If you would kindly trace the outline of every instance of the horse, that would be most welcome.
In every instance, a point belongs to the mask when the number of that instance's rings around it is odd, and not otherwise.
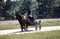
[[[28,17],[23,15],[19,13],[15,13],[16,17],[18,21],[21,26],[21,30],[23,33],[24,30],[27,31],[28,26],[32,26],[31,25],[35,26],[35,30],[37,30],[38,25],[39,27],[39,29],[41,29],[41,25],[40,27],[41,23],[41,19],[38,23],[38,21],[34,21],[34,23],[29,23],[31,22],[29,18]]]

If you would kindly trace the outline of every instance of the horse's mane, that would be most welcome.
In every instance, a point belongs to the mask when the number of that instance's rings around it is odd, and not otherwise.
[[[28,17],[23,15],[19,13],[17,13],[16,17],[18,20],[20,24],[25,24],[29,25],[29,21],[30,22]]]
[[[27,18],[27,17],[19,13],[17,13],[16,16],[17,19],[20,20],[26,20]]]

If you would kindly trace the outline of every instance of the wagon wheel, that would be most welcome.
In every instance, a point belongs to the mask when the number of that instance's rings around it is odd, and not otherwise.
[[[41,27],[41,20],[40,20],[37,22],[36,20],[35,25],[35,30],[38,30],[39,29],[40,31]]]
[[[38,26],[37,22],[35,22],[35,30],[37,30]]]
[[[39,31],[41,28],[41,20],[39,20],[39,25],[38,23],[39,27]]]

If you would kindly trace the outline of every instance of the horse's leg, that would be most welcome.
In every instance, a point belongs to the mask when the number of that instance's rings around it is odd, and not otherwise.
[[[38,27],[37,23],[35,26],[35,30],[37,30],[37,25]]]
[[[25,32],[26,31],[27,31],[28,26],[26,24],[24,27]]]
[[[26,30],[27,32],[28,25],[26,25]]]
[[[23,26],[21,24],[21,30],[23,33]]]
[[[20,26],[21,26],[21,30],[23,33],[23,26],[24,25],[20,24],[20,21],[18,19]]]
[[[39,31],[41,28],[41,19],[39,22]]]

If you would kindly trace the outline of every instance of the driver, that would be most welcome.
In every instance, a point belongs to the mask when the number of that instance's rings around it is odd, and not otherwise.
[[[34,17],[32,15],[30,10],[28,10],[27,16],[30,20],[33,24],[34,22]]]

